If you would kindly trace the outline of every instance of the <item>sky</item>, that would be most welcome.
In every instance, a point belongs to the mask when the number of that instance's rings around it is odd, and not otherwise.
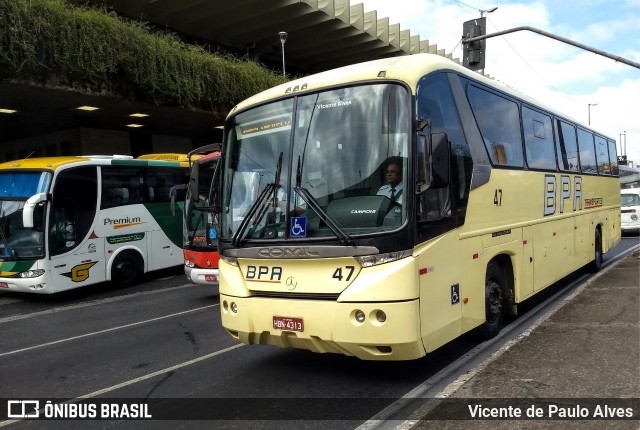
[[[640,167],[640,69],[636,68],[529,31],[523,31],[487,39],[485,74],[534,98],[574,119],[586,124],[618,142],[618,155],[625,154]],[[640,0],[543,0],[528,2],[497,0],[351,0],[351,5],[362,1],[365,11],[376,10],[378,18],[389,17],[391,24],[399,23],[402,30],[407,30],[450,54],[455,58],[462,59],[461,35],[463,22],[480,17],[480,10],[498,9],[491,13],[485,13],[488,34],[522,26],[530,26],[640,64],[640,36],[637,29],[640,21]]]

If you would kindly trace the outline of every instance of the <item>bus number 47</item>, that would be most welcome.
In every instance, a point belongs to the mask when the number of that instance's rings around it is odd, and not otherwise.
[[[497,189],[495,190],[494,199],[494,205],[497,206],[501,206],[502,200],[502,189]]]
[[[348,273],[346,276],[345,281],[350,281],[354,271],[355,267],[353,266],[345,266],[344,269],[345,274]],[[344,280],[343,279],[343,269],[342,267],[338,267],[334,272],[332,278],[338,279],[340,281]]]

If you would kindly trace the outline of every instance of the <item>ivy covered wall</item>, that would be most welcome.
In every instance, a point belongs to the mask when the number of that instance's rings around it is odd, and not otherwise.
[[[122,18],[111,12],[70,5],[63,0],[0,0],[0,79],[12,79],[55,87],[65,87],[90,93],[115,95],[129,99],[184,108],[212,111],[227,110],[239,101],[281,82],[282,77],[254,62],[208,52],[197,46],[184,43],[172,34],[158,34],[144,24]]]

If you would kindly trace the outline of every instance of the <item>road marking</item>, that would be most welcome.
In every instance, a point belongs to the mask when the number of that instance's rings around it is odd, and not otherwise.
[[[244,344],[237,344],[227,348],[178,364],[167,368],[120,383],[88,394],[82,395],[77,398],[71,400],[76,402],[81,400],[95,397],[115,390],[121,388],[158,376],[162,375],[198,362],[208,359],[236,349],[245,346]]]
[[[206,306],[159,317],[111,328],[94,332],[81,335],[58,340],[16,350],[3,353],[0,353],[0,357],[6,356],[23,352],[72,341],[88,337],[94,336],[111,332],[144,324],[158,321],[176,316],[194,312],[218,306],[220,304],[215,304]]]
[[[76,309],[120,301],[135,297],[162,293],[164,292],[186,288],[195,286],[193,284],[184,284],[179,286],[135,293],[104,299],[100,299],[83,303],[58,307],[42,311],[25,314],[11,316],[0,319],[0,323],[15,321],[59,312],[63,311]]]
[[[140,382],[150,379],[199,362],[222,354],[236,349],[246,345],[243,344],[237,344],[232,346],[182,363],[145,375],[133,379],[105,388],[95,391],[61,403],[59,404],[67,404],[76,403],[82,400],[93,398],[106,393]],[[9,420],[0,422],[0,428],[22,420]]]

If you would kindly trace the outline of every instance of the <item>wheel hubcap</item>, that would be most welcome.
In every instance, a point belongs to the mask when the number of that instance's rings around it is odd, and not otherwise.
[[[496,320],[502,312],[503,307],[502,292],[500,286],[494,282],[490,280],[488,288],[488,301],[487,303],[490,317],[492,322]]]

